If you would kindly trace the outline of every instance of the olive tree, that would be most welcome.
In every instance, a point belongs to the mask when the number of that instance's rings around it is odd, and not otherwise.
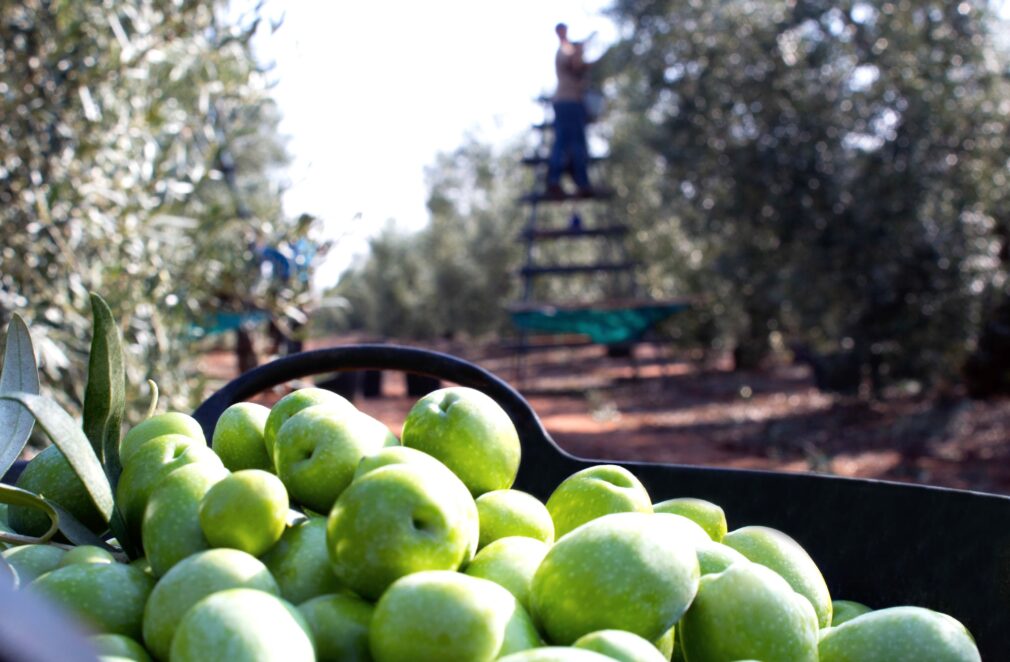
[[[32,326],[46,379],[70,400],[80,400],[89,335],[88,290],[101,292],[120,321],[128,354],[128,382],[134,386],[155,378],[175,406],[189,406],[193,381],[192,344],[215,311],[261,309],[271,314],[302,303],[308,294],[307,282],[266,279],[257,252],[261,247],[296,241],[308,226],[285,218],[281,213],[279,169],[287,158],[277,131],[278,113],[249,43],[260,21],[256,14],[234,18],[213,0],[178,2],[163,0],[76,2],[65,0],[27,0],[0,4],[0,66],[5,72],[0,88],[0,227],[4,228],[0,258],[0,323],[17,310]]]

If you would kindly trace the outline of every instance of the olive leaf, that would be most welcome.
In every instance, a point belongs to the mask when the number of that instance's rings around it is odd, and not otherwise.
[[[39,394],[39,379],[34,350],[28,328],[20,316],[15,313],[8,327],[2,372],[0,372],[0,393],[15,392]],[[0,401],[0,476],[4,475],[21,453],[31,434],[34,424],[34,417],[15,401]]]
[[[40,544],[48,542],[58,530],[63,533],[67,540],[76,545],[92,545],[101,547],[110,551],[115,551],[98,535],[91,531],[72,515],[57,504],[41,496],[14,486],[0,484],[0,503],[22,507],[27,507],[41,510],[51,521],[50,528],[41,536],[29,536],[6,530],[0,529],[0,541],[17,544]]]
[[[19,588],[20,582],[18,575],[11,565],[1,558],[0,559],[0,587],[10,589],[15,589]]]
[[[66,458],[74,471],[82,481],[89,495],[105,521],[110,519],[114,504],[112,491],[100,463],[84,433],[71,416],[54,401],[42,396],[25,393],[0,393],[0,399],[12,400],[20,403],[29,410],[41,427]]]
[[[26,544],[42,544],[48,542],[58,530],[59,516],[52,504],[36,494],[14,486],[4,484],[0,484],[0,503],[37,509],[42,511],[49,518],[51,523],[49,529],[41,536],[29,536],[0,530],[0,541],[19,545]]]
[[[116,541],[128,558],[132,560],[139,558],[143,555],[143,551],[139,545],[129,536],[125,519],[120,509],[117,507],[113,511],[110,523],[110,529],[115,537]]]
[[[304,513],[294,509],[289,509],[286,518],[286,522],[287,526],[291,527],[301,522],[308,520],[310,516]]]
[[[119,551],[106,544],[102,536],[95,533],[55,502],[49,501],[49,505],[54,509],[58,517],[58,529],[73,545],[90,545],[100,547],[112,552]]]
[[[147,381],[151,395],[151,397],[145,418],[151,418],[156,413],[159,397],[159,389],[156,382],[150,379],[147,380]]]
[[[125,411],[125,373],[122,343],[117,325],[109,307],[99,295],[91,293],[93,320],[93,333],[89,359],[88,376],[84,399],[83,430],[105,472],[113,491],[122,469],[119,457],[119,445],[121,429]]]

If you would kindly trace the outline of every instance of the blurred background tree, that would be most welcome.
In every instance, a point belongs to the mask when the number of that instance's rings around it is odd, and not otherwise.
[[[677,318],[665,329],[684,341],[733,350],[738,368],[758,367],[776,349],[791,348],[796,357],[812,363],[821,386],[851,391],[868,384],[877,394],[891,384],[937,385],[957,382],[964,371],[974,393],[1010,388],[1010,333],[1005,330],[1010,304],[1006,289],[1010,255],[1008,171],[1010,160],[1010,95],[1007,27],[984,1],[825,2],[820,0],[734,0],[728,1],[617,0],[610,9],[623,37],[604,56],[595,71],[610,100],[610,113],[596,131],[606,141],[610,156],[604,181],[617,190],[616,215],[634,228],[632,249],[641,266],[643,292],[654,298],[690,295],[700,300],[691,316]],[[357,290],[360,308],[384,278],[407,278],[406,274],[377,265],[390,258],[392,245],[375,245],[372,260],[357,271],[372,278],[372,286]],[[494,210],[502,219],[497,239],[509,252],[525,216],[505,203]],[[497,177],[482,188],[462,190],[451,208],[468,215],[502,185]],[[484,255],[457,247],[453,275],[461,282],[481,269]],[[411,289],[413,311],[441,311],[438,288]],[[415,282],[431,282],[444,264],[417,252],[413,264]],[[476,289],[485,310],[498,310],[509,300],[504,290]],[[443,209],[433,205],[432,225],[418,236],[448,241],[436,228],[450,222]],[[445,179],[457,168],[474,166],[459,153],[432,166]],[[436,317],[466,331],[474,316]],[[504,276],[520,266],[513,250],[511,266],[494,267]],[[421,251],[421,242],[402,242],[400,251]],[[517,160],[498,166],[503,173],[519,169]],[[376,305],[396,305],[397,299],[376,296]],[[395,334],[395,325],[368,324]]]
[[[216,311],[259,312],[272,319],[308,304],[311,263],[284,281],[262,261],[263,248],[294,246],[307,239],[312,219],[286,220],[281,212],[279,170],[286,158],[266,80],[248,45],[260,19],[256,15],[233,17],[222,3],[209,0],[80,3],[67,0],[30,0],[0,5],[0,65],[6,74],[0,84],[0,224],[4,234],[0,257],[0,324],[18,310],[32,327],[46,381],[75,405],[82,398],[90,324],[87,291],[101,292],[120,321],[128,353],[128,381],[134,391],[150,377],[159,383],[171,406],[188,408],[202,396],[193,380],[195,366],[187,359],[195,339],[217,323]]]
[[[954,377],[974,345],[994,292],[1004,286],[1006,265],[998,259],[1007,220],[1007,55],[994,38],[999,25],[984,2],[842,2],[745,0],[723,3],[617,0],[612,11],[627,35],[613,56],[619,63],[612,93],[643,126],[625,138],[646,144],[663,174],[658,187],[671,221],[701,253],[697,266],[704,278],[686,282],[716,295],[716,320],[735,346],[739,366],[753,366],[766,356],[776,334],[797,342],[812,356],[843,353],[856,373],[868,373],[876,385],[907,378],[926,381]]]
[[[343,320],[342,329],[357,328],[377,336],[420,340],[447,337],[477,338],[506,332],[508,319],[503,305],[515,297],[513,270],[517,264],[519,245],[516,241],[521,213],[517,198],[524,189],[524,173],[516,166],[523,149],[518,145],[507,147],[500,153],[472,138],[453,152],[439,155],[427,172],[429,224],[418,232],[406,232],[389,223],[371,242],[369,254],[345,273],[333,293],[346,299],[351,314]]]

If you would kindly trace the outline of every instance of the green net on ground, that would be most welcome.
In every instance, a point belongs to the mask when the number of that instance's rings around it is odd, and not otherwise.
[[[689,304],[685,302],[639,305],[624,307],[586,308],[559,308],[547,307],[535,309],[517,310],[510,313],[513,322],[519,329],[530,332],[560,334],[580,334],[588,336],[592,342],[602,344],[615,344],[639,340],[654,325],[687,308]]]

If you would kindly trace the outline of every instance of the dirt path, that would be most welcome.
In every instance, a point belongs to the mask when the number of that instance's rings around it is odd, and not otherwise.
[[[703,365],[644,347],[635,370],[626,359],[609,359],[601,347],[560,350],[528,357],[522,379],[517,378],[515,357],[488,350],[442,345],[436,348],[468,358],[512,383],[527,398],[559,445],[575,455],[599,459],[620,459],[795,471],[812,471],[931,484],[1010,494],[1010,401],[956,401],[940,405],[921,398],[905,397],[872,403],[822,394],[814,388],[807,368],[800,366],[785,366],[758,373],[734,373],[721,364]],[[357,405],[398,432],[414,398],[408,398],[402,373],[383,373],[383,398],[356,398]],[[222,379],[235,373],[229,354],[211,354],[200,363],[208,377]],[[281,394],[264,394],[267,403]]]

